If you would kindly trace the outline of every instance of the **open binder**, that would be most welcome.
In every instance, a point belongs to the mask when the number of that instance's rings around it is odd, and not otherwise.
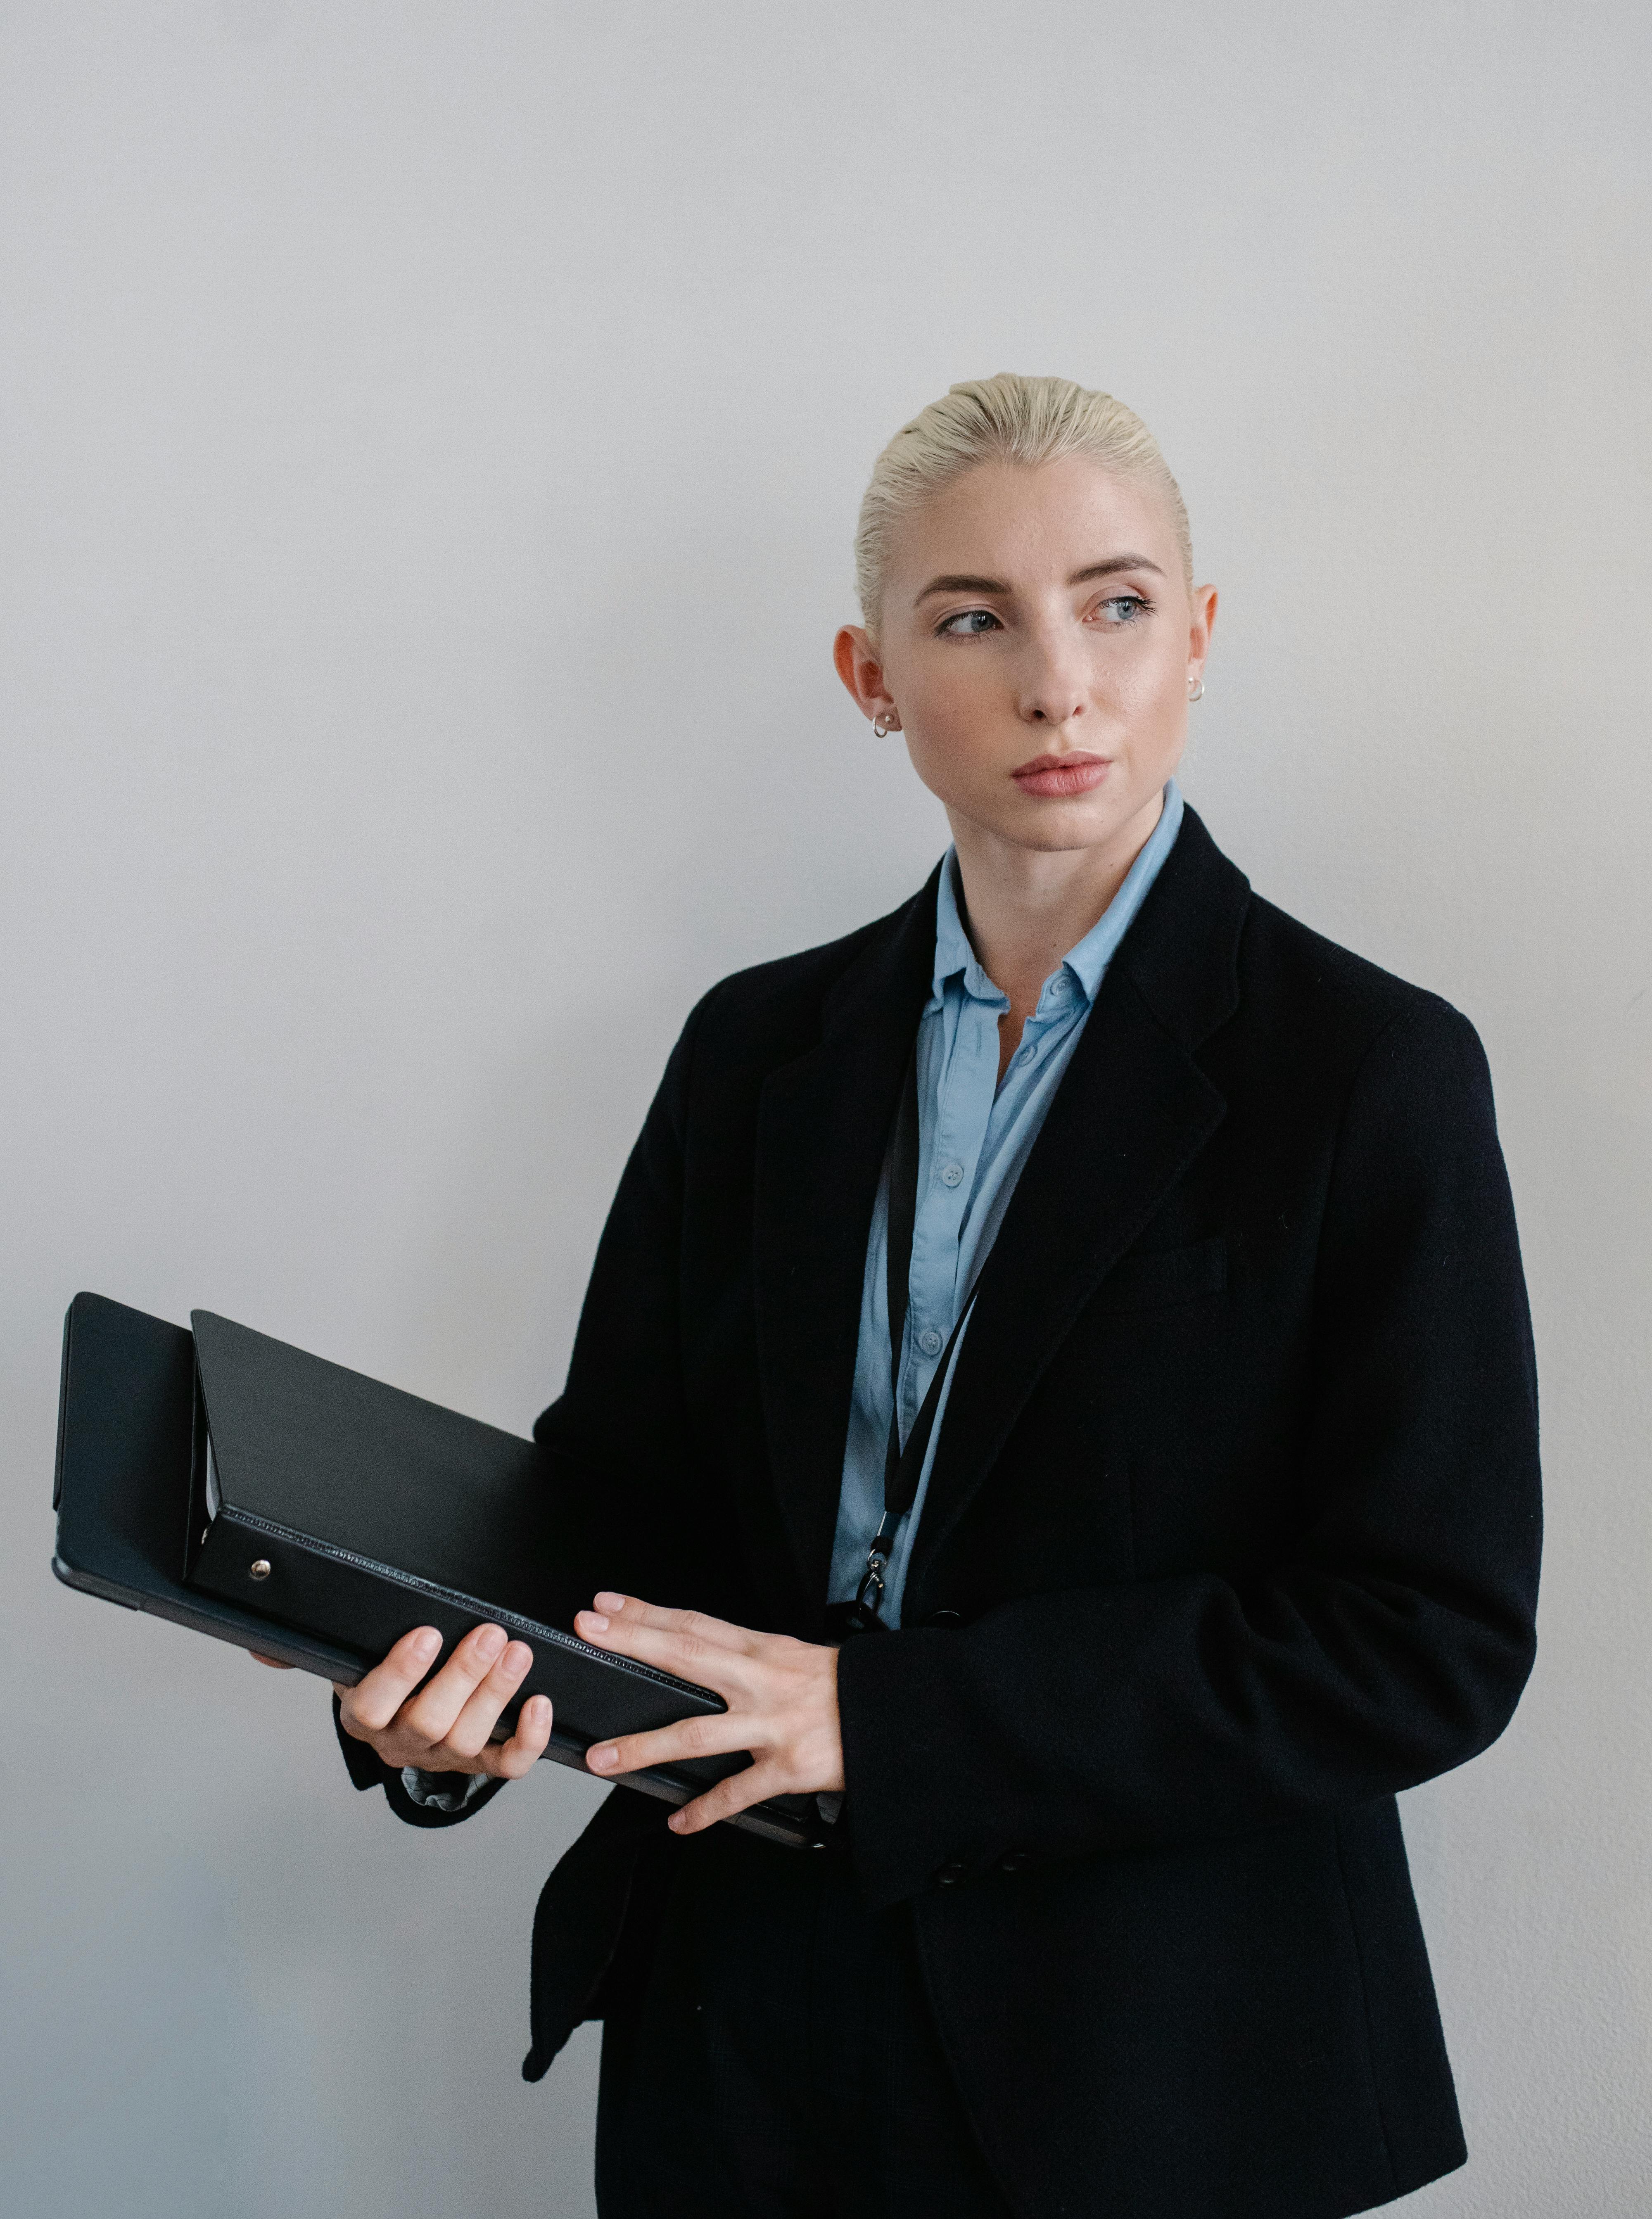
[[[53,1572],[68,1585],[351,1685],[413,1625],[434,1625],[443,1638],[434,1671],[472,1625],[490,1619],[531,1645],[534,1660],[505,1719],[534,1693],[550,1695],[555,1712],[549,1757],[578,1768],[593,1743],[725,1708],[713,1692],[593,1648],[559,1625],[556,1537],[538,1450],[530,1443],[203,1311],[193,1313],[192,1333],[92,1293],[77,1295],[65,1318],[54,1501],[58,1521]],[[619,1782],[679,1804],[746,1762],[738,1756],[695,1759]],[[784,1798],[739,1815],[730,1824],[795,1845],[819,1838],[812,1798]]]

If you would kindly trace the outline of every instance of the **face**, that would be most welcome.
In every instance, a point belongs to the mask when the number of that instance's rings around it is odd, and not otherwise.
[[[1078,455],[1034,469],[998,462],[978,464],[897,527],[876,643],[860,627],[845,628],[835,643],[836,668],[866,715],[899,724],[918,775],[946,805],[956,837],[1042,852],[1126,846],[1156,819],[1158,795],[1183,750],[1190,684],[1202,671],[1216,605],[1214,587],[1188,592],[1171,519],[1155,495]]]

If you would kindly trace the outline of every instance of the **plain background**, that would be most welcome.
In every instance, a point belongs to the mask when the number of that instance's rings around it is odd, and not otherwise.
[[[1184,781],[1219,841],[1272,899],[1469,1011],[1487,1042],[1527,1254],[1543,1374],[1550,1528],[1538,1672],[1511,1731],[1478,1763],[1406,1798],[1405,1818],[1473,2155],[1467,2171],[1412,2199],[1432,2219],[1639,2219],[1652,2195],[1652,1915],[1646,1678],[1652,983],[1648,709],[1649,18],[1643,6],[858,4],[47,4],[0,9],[0,597],[4,1607],[4,2203],[21,2219],[500,2219],[588,2213],[595,2029],[533,2091],[519,2081],[532,1898],[596,1791],[548,1767],[459,1835],[417,1835],[346,1787],[318,1684],[59,1590],[47,1572],[59,1315],[80,1286],[179,1319],[202,1304],[519,1430],[556,1390],[605,1204],[682,1015],[720,973],[841,933],[906,897],[945,842],[939,810],[838,691],[827,648],[849,601],[852,517],[875,449],[951,380],[1015,367],[1107,386],[1148,417],[1182,481],[1222,614]]]

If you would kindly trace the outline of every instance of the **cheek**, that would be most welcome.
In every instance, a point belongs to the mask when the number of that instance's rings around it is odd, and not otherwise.
[[[949,652],[942,650],[926,659],[911,673],[905,690],[919,709],[928,714],[967,718],[989,707],[1001,706],[1005,689],[1004,673],[994,667],[995,658],[966,649]]]
[[[904,728],[909,758],[921,781],[940,798],[953,801],[965,801],[990,768],[987,749],[972,746],[969,728],[958,718],[934,714],[907,718]]]
[[[1176,643],[1161,636],[1140,643],[1140,650],[1133,655],[1114,656],[1098,670],[1098,692],[1105,698],[1109,695],[1132,719],[1153,727],[1178,717],[1185,703],[1185,666]]]
[[[1014,742],[1006,739],[1006,724],[1013,730],[1014,721],[999,707],[984,707],[969,687],[959,687],[927,686],[910,695],[910,707],[903,709],[904,731],[910,761],[921,782],[942,802],[970,810],[981,806],[983,796],[1002,776],[1007,747],[1013,756]]]
[[[918,744],[932,754],[944,753],[966,762],[975,751],[990,749],[995,735],[1001,740],[1006,721],[1013,721],[1014,702],[1007,694],[1001,675],[961,656],[953,667],[926,669],[907,686],[901,696],[904,724]]]

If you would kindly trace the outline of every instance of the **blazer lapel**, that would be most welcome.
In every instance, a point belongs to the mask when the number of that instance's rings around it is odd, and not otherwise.
[[[1170,857],[1109,971],[1012,1199],[986,1268],[953,1378],[915,1550],[911,1593],[984,1478],[1038,1378],[1084,1305],[1222,1121],[1226,1101],[1196,1062],[1193,1051],[1238,1005],[1236,947],[1250,889],[1189,809]]]
[[[826,1596],[852,1394],[867,1235],[898,1091],[933,974],[938,867],[922,891],[878,934],[830,990],[823,1006],[822,1038],[816,1047],[768,1075],[760,1097],[755,1196],[755,1303],[761,1397],[774,1484],[810,1612],[817,1613]]]

